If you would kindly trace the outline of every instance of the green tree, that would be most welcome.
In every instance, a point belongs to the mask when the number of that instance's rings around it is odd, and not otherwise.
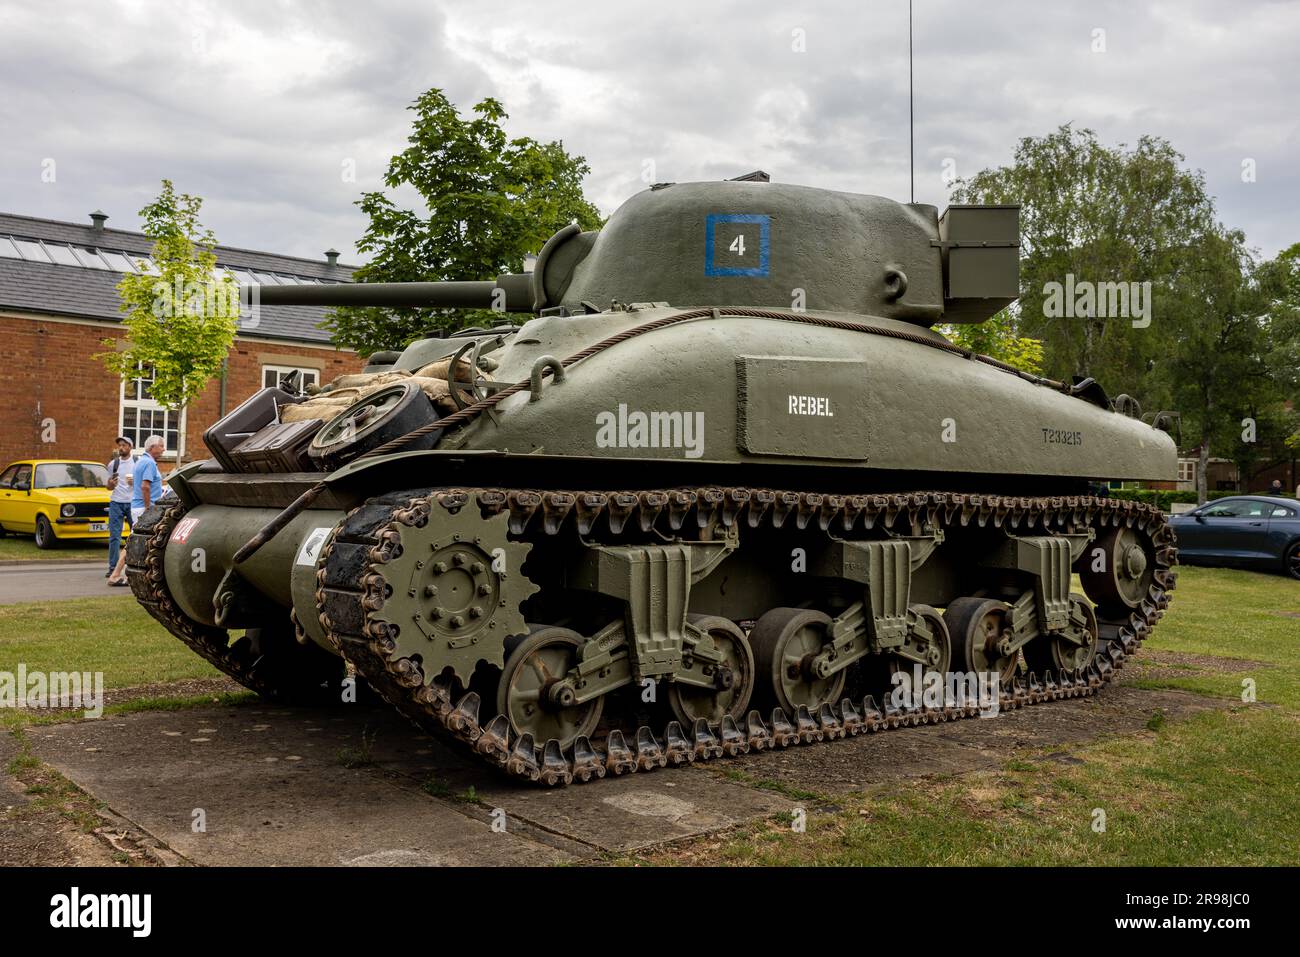
[[[568,154],[560,142],[540,143],[528,137],[509,139],[500,124],[507,116],[500,103],[490,97],[475,105],[472,117],[462,117],[440,89],[425,92],[409,107],[416,116],[406,149],[391,158],[383,183],[390,190],[413,189],[423,201],[423,213],[400,207],[383,191],[367,192],[356,202],[369,218],[369,226],[356,248],[374,256],[354,277],[361,282],[464,280],[494,279],[500,273],[522,271],[526,254],[537,252],[549,236],[570,222],[591,230],[601,225],[598,210],[583,196],[582,177],[590,170],[583,157]],[[366,353],[399,348],[437,328],[449,328],[501,316],[479,311],[414,308],[338,308],[328,319],[336,344]]]
[[[1295,243],[1259,268],[1260,282],[1264,293],[1271,301],[1264,338],[1266,344],[1265,361],[1277,385],[1280,400],[1269,421],[1267,431],[1261,428],[1261,448],[1268,451],[1268,460],[1263,467],[1286,461],[1294,462],[1300,454],[1300,243]]]
[[[991,353],[1023,338],[1042,340],[1044,372],[1053,377],[1094,376],[1113,393],[1124,391],[1135,395],[1149,411],[1175,409],[1182,413],[1182,441],[1200,454],[1199,490],[1204,501],[1206,464],[1211,454],[1236,460],[1244,481],[1285,454],[1286,436],[1294,432],[1300,296],[1299,247],[1267,263],[1259,262],[1240,232],[1219,224],[1201,172],[1184,168],[1184,158],[1160,137],[1143,136],[1133,148],[1100,144],[1093,131],[1063,126],[1046,136],[1022,139],[1010,165],[982,171],[954,185],[953,202],[1018,203],[1021,207],[1021,298],[986,331],[972,330],[963,344],[979,348],[978,338],[991,339]],[[1150,284],[1142,315],[1103,315],[1098,284]],[[1063,318],[1048,306],[1070,278],[1092,285],[1099,295],[1093,307]]]
[[[1018,335],[1015,315],[1007,308],[981,323],[943,325],[939,328],[953,343],[971,351],[992,357],[1022,371],[1037,375],[1042,373],[1044,356],[1043,344],[1040,340]]]
[[[1163,139],[1144,135],[1133,149],[1104,146],[1092,131],[1065,125],[1045,136],[1021,139],[1010,166],[987,169],[954,184],[953,202],[1014,203],[1021,205],[1021,296],[1010,312],[1010,336],[1038,339],[1044,342],[1044,371],[1052,377],[1093,376],[1115,391],[1139,392],[1139,382],[1150,363],[1165,354],[1157,324],[1170,325],[1179,321],[1165,298],[1186,250],[1215,225],[1213,203],[1205,192],[1203,174],[1182,168],[1183,158]],[[1152,311],[1157,330],[1133,328],[1131,320],[1091,316],[1052,318],[1047,313],[1049,283],[1066,283],[1067,275],[1090,282],[1152,282]],[[1139,395],[1146,403],[1158,397]]]
[[[1245,479],[1259,450],[1259,428],[1279,410],[1278,382],[1268,362],[1268,322],[1274,288],[1271,273],[1258,267],[1240,231],[1220,228],[1206,232],[1198,242],[1179,251],[1180,264],[1166,298],[1168,307],[1181,317],[1176,326],[1161,337],[1169,357],[1158,366],[1157,376],[1182,416],[1184,441],[1195,440],[1199,458],[1197,500],[1206,501],[1206,470],[1212,451],[1236,461]]]
[[[152,397],[168,410],[182,412],[220,372],[236,336],[240,315],[238,287],[231,275],[216,276],[215,235],[198,222],[202,198],[176,192],[172,182],[164,179],[158,198],[140,210],[144,234],[153,240],[151,255],[158,274],[127,274],[118,285],[126,334],[121,340],[103,339],[107,351],[97,355],[112,374],[130,378],[142,367],[153,368]],[[184,459],[184,434],[181,430],[177,458]]]

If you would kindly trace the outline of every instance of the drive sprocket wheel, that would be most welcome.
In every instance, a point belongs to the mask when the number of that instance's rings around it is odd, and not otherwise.
[[[520,606],[538,590],[521,569],[532,546],[507,538],[509,519],[504,513],[483,518],[477,508],[462,507],[453,512],[420,499],[394,515],[400,539],[389,561],[372,567],[384,578],[385,592],[390,593],[374,621],[388,623],[387,633],[394,643],[389,659],[409,658],[420,663],[426,682],[450,668],[466,687],[480,661],[502,668],[507,637],[529,632]]]

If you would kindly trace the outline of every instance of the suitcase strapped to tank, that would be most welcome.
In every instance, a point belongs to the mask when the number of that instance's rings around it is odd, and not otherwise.
[[[280,422],[280,410],[282,406],[302,402],[307,396],[293,394],[278,387],[268,387],[260,390],[223,417],[203,434],[204,443],[226,472],[242,472],[232,454],[238,446],[270,424]]]
[[[273,473],[316,471],[317,467],[307,453],[308,445],[323,423],[319,418],[301,421],[269,424],[240,444],[231,454],[240,472]]]

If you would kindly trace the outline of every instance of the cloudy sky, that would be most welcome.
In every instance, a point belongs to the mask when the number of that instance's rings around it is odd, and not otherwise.
[[[204,217],[223,243],[312,257],[333,245],[351,259],[365,222],[352,203],[363,190],[377,188],[387,159],[403,145],[409,124],[405,108],[422,90],[439,85],[464,109],[487,95],[504,101],[512,134],[562,140],[592,165],[586,192],[607,214],[649,180],[725,179],[760,167],[780,181],[908,198],[907,0],[568,2],[369,0],[344,4],[293,0],[0,0],[0,211],[80,221],[101,207],[115,227],[132,228],[163,176],[206,199]],[[1144,133],[1166,137],[1205,176],[1222,218],[1268,256],[1300,239],[1300,2],[1074,2],[915,0],[916,199],[943,206],[945,163],[960,175],[1009,161],[1017,139],[1070,123],[1095,129],[1106,143],[1133,142]],[[1246,160],[1254,160],[1255,182],[1242,182]]]

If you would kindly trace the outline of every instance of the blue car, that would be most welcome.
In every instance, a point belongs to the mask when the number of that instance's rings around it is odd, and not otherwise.
[[[1265,496],[1235,496],[1221,498],[1186,513],[1172,516],[1170,522],[1176,535],[1180,561],[1192,564],[1241,567],[1283,573],[1300,580],[1300,505],[1296,500]]]

